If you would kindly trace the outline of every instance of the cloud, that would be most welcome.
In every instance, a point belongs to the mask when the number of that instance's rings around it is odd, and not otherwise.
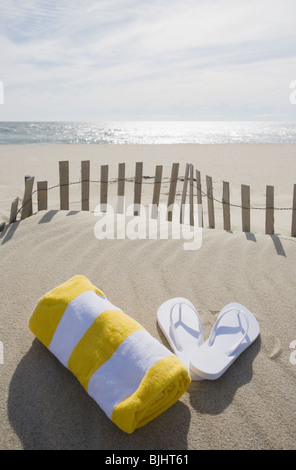
[[[127,119],[167,117],[204,119],[208,116],[234,117],[240,115],[251,119],[267,113],[285,117],[291,116],[291,107],[286,107],[285,96],[290,91],[285,89],[295,77],[295,33],[294,21],[296,10],[295,0],[248,0],[226,0],[222,2],[217,0],[180,0],[143,2],[139,0],[80,0],[53,2],[46,0],[6,0],[1,12],[0,27],[1,80],[5,83],[6,100],[0,111],[0,119],[49,119],[59,119],[62,114],[65,119],[86,119],[92,117],[114,119],[118,117]],[[28,110],[28,98],[32,106]]]

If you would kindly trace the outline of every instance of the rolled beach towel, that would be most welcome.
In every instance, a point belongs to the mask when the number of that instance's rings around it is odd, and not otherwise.
[[[44,295],[39,301],[29,321],[29,327],[34,334],[76,377],[88,393],[106,414],[119,428],[128,433],[147,424],[177,402],[189,385],[190,379],[187,369],[179,358],[153,337],[135,320],[108,301],[104,293],[93,285],[85,276],[78,275]]]

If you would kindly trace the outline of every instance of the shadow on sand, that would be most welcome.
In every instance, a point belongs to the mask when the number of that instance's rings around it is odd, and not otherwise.
[[[261,338],[259,336],[252,345],[251,345],[239,356],[225,373],[218,379],[214,381],[208,380],[194,382],[189,386],[191,387],[190,400],[192,407],[201,414],[206,414],[217,415],[222,413],[233,401],[234,395],[239,388],[252,380],[253,371],[252,366],[253,362],[261,347]]]
[[[187,449],[187,437],[190,421],[190,412],[187,406],[179,400],[176,404],[150,423],[131,434],[126,434],[111,422],[95,402],[86,392],[71,372],[66,369],[36,338],[30,349],[18,365],[10,383],[8,405],[8,414],[10,422],[25,449],[42,450],[63,449],[67,450],[84,449],[102,450],[159,449]],[[167,432],[170,428],[174,432],[173,440],[171,432]]]
[[[233,363],[220,378],[212,381],[210,380],[192,381],[188,390],[190,398],[190,405],[201,415],[207,414],[212,415],[217,415],[222,413],[233,401],[236,391],[242,386],[252,380],[253,371],[252,366],[255,358],[259,352],[261,347],[261,337],[259,336]],[[163,333],[157,324],[158,331],[165,345],[171,349]]]

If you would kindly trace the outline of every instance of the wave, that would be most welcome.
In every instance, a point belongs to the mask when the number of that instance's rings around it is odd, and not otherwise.
[[[1,122],[0,127],[0,144],[128,144],[219,144],[242,143],[296,143],[296,123],[290,122],[236,122],[214,121],[161,121],[83,122],[57,122]]]

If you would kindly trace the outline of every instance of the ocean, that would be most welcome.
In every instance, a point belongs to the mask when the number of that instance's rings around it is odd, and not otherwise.
[[[296,122],[245,122],[237,121],[233,122],[221,121],[124,121],[92,122],[56,122],[0,122],[0,144],[107,144],[219,144],[252,143],[296,143]]]

